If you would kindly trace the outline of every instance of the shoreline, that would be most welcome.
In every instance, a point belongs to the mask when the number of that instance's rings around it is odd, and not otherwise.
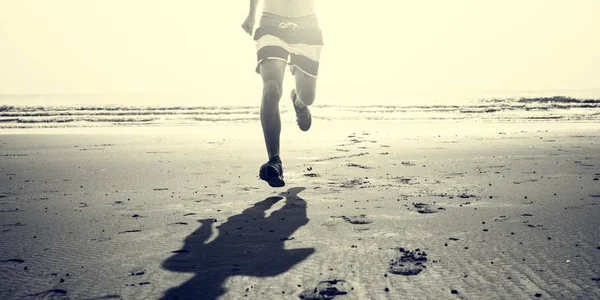
[[[420,128],[416,134],[426,134],[441,129],[445,132],[455,130],[465,130],[469,132],[489,133],[523,129],[531,130],[552,130],[560,132],[573,131],[593,132],[600,129],[600,122],[585,120],[554,120],[542,121],[538,120],[524,121],[487,120],[483,119],[437,120],[326,120],[314,119],[315,126],[321,126],[335,132],[366,129],[371,130],[388,130],[397,126],[407,126],[412,130]],[[0,134],[4,135],[51,134],[152,134],[187,134],[195,132],[199,129],[210,129],[214,127],[224,129],[237,127],[260,128],[260,121],[253,121],[249,122],[209,122],[190,125],[148,125],[144,124],[127,126],[105,126],[71,127],[33,128],[18,128],[10,129],[6,128],[0,129]],[[297,135],[295,120],[289,119],[282,119],[282,130],[286,130],[286,134]],[[477,128],[472,128],[471,125],[477,125]],[[318,128],[312,131],[322,130]],[[302,135],[310,135],[309,132]]]

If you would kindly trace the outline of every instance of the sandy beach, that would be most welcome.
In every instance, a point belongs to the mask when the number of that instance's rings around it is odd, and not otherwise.
[[[274,189],[258,179],[258,167],[267,160],[259,123],[167,127],[95,128],[16,130],[0,135],[0,299],[483,299],[600,299],[600,123],[554,122],[500,123],[468,120],[457,122],[334,122],[317,120],[309,133],[302,133],[291,123],[283,124],[282,149],[286,187]]]

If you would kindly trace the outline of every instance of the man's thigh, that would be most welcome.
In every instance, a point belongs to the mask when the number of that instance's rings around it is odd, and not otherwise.
[[[259,72],[264,82],[275,82],[281,84],[283,81],[286,65],[287,67],[287,62],[283,60],[277,59],[265,59],[260,62],[259,67]]]
[[[311,92],[314,93],[316,89],[317,79],[317,77],[310,76],[299,70],[296,70],[294,73],[295,80],[297,89],[300,90],[307,92]]]

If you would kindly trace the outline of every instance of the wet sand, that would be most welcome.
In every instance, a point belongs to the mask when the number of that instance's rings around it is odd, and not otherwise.
[[[200,126],[189,128],[64,129],[59,133],[50,129],[16,131],[0,136],[0,299],[240,299],[452,299],[539,298],[546,299],[600,298],[600,124],[562,123],[493,124],[474,121],[427,123],[377,122],[351,123],[318,121],[308,133],[302,133],[292,124],[283,124],[282,155],[287,186],[275,190],[258,179],[258,167],[267,160],[259,124]]]

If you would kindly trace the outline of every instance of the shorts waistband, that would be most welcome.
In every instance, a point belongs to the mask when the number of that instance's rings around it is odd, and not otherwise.
[[[279,27],[284,29],[288,28],[292,29],[305,28],[319,28],[318,19],[316,14],[292,18],[288,17],[284,17],[279,15],[267,12],[263,12],[261,16],[260,26],[271,27]]]

